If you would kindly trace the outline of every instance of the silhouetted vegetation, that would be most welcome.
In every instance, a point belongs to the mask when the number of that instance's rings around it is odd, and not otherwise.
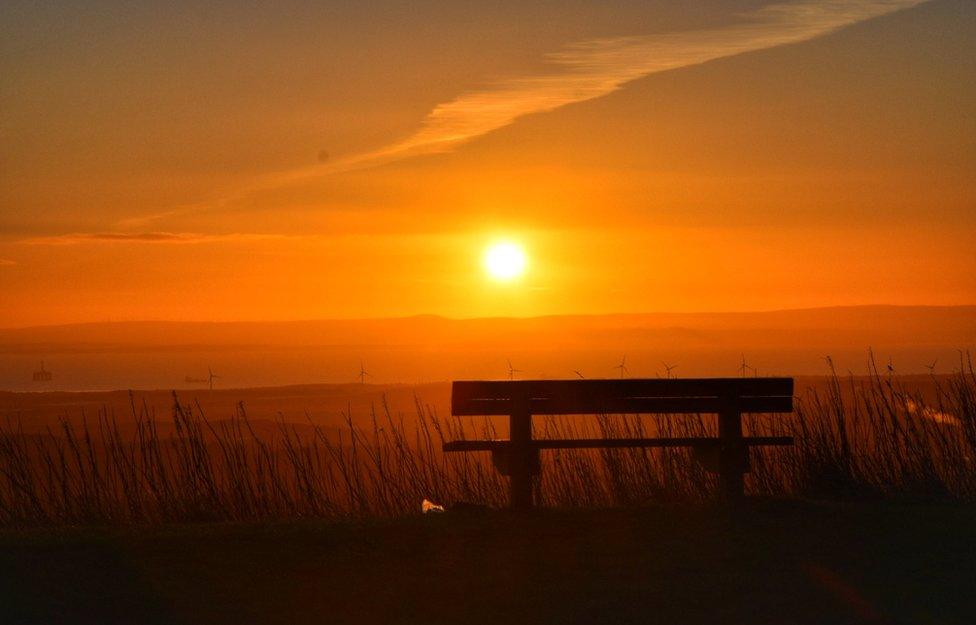
[[[26,434],[15,419],[0,427],[0,521],[1,525],[138,524],[193,521],[392,516],[418,513],[424,497],[442,503],[467,502],[504,506],[507,500],[506,479],[496,472],[487,454],[443,454],[440,447],[445,440],[501,437],[491,419],[441,417],[418,399],[411,420],[381,405],[365,426],[346,414],[346,427],[337,437],[316,426],[279,421],[273,434],[256,432],[241,403],[234,418],[214,422],[196,405],[183,404],[174,393],[173,435],[160,435],[160,418],[147,406],[131,403],[136,433],[123,436],[117,418],[104,410],[78,427],[63,417],[58,428],[41,435]],[[794,414],[745,417],[747,434],[795,436],[795,447],[754,450],[746,487],[750,494],[823,498],[914,498],[973,501],[976,497],[976,378],[970,358],[952,376],[933,377],[935,391],[927,399],[892,375],[873,368],[868,378],[844,378],[832,372],[824,389],[811,389],[797,399]],[[537,484],[541,504],[553,507],[633,506],[656,501],[689,501],[709,499],[717,483],[685,449],[544,451],[543,472]],[[597,418],[535,418],[535,437],[621,437],[714,435],[712,419],[682,416],[603,415]]]

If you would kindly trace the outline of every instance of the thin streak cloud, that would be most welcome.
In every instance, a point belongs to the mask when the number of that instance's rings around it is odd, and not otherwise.
[[[465,142],[506,126],[527,115],[544,112],[609,94],[627,83],[653,74],[741,54],[809,40],[853,24],[925,3],[931,0],[807,0],[768,5],[755,11],[742,14],[738,23],[722,27],[683,32],[600,39],[578,42],[547,56],[553,70],[547,73],[505,79],[438,105],[430,112],[415,133],[383,148],[321,164],[263,176],[229,196],[217,200],[188,205],[152,215],[133,217],[119,223],[120,227],[133,227],[172,217],[223,207],[259,191],[278,188],[324,175],[373,167],[414,156],[452,151]]]
[[[385,148],[339,161],[318,171],[347,169],[373,165],[414,155],[449,151],[469,140],[510,124],[521,117],[600,97],[616,90],[627,83],[652,74],[702,63],[739,54],[808,40],[859,22],[924,3],[930,0],[812,0],[804,2],[773,4],[742,16],[742,23],[725,27],[685,32],[601,39],[576,43],[549,55],[554,71],[542,75],[519,77],[501,81],[482,90],[467,93],[435,107],[415,134]],[[295,172],[286,178],[302,177]]]
[[[287,235],[273,234],[244,234],[240,233],[222,234],[179,233],[161,232],[126,233],[116,232],[99,232],[97,233],[74,233],[30,238],[22,240],[21,243],[36,245],[66,245],[90,242],[100,242],[173,243],[196,243],[226,241],[244,241],[261,240],[273,238],[283,238]]]

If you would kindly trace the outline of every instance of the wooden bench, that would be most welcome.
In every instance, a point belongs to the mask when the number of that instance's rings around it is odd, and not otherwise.
[[[721,494],[728,499],[742,498],[743,492],[743,474],[749,471],[748,448],[752,446],[792,445],[793,437],[743,437],[741,417],[742,413],[784,413],[793,411],[793,378],[707,378],[699,379],[546,380],[536,381],[454,381],[452,388],[452,414],[456,416],[478,416],[509,415],[510,440],[463,440],[444,443],[444,452],[491,451],[496,468],[510,477],[510,505],[516,509],[527,509],[533,505],[532,476],[540,471],[539,451],[543,449],[690,447],[706,469],[720,474]],[[634,414],[638,413],[681,414],[716,414],[718,418],[718,437],[614,439],[532,439],[531,415]]]

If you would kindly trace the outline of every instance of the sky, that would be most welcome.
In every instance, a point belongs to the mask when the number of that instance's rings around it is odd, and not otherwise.
[[[976,296],[976,5],[968,0],[860,0],[632,2],[379,2],[252,4],[245,8],[222,3],[3,3],[0,15],[0,326],[135,319],[268,320],[436,315],[463,317],[654,311],[735,311],[866,304],[973,304]],[[526,254],[526,272],[512,281],[495,281],[482,267],[486,249],[496,241],[515,242]]]

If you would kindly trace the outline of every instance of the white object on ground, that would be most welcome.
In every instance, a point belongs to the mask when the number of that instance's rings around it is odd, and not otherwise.
[[[445,512],[445,508],[441,505],[436,504],[432,502],[425,498],[422,502],[422,513],[426,514],[433,512]]]

